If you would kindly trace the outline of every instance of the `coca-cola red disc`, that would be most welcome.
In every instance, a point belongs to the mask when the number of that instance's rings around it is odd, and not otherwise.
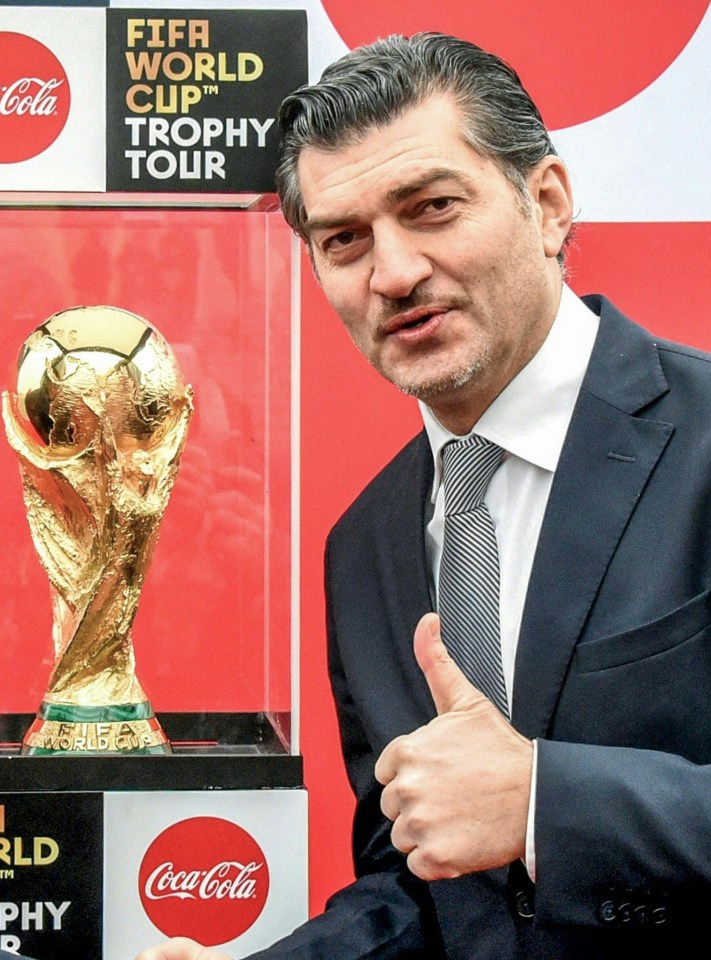
[[[0,31],[0,163],[12,163],[27,160],[43,152],[55,141],[66,124],[70,107],[70,88],[64,68],[52,51],[35,39],[21,33]]]
[[[157,928],[168,937],[188,936],[207,946],[223,944],[235,939],[252,926],[264,908],[269,888],[269,872],[266,859],[258,843],[248,832],[230,821],[213,817],[194,817],[173,824],[155,838],[144,855],[139,872],[139,893],[145,912]]]

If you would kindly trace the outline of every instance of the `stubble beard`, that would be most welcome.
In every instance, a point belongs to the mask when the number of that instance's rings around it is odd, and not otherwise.
[[[425,356],[417,365],[421,370],[412,372],[384,369],[375,357],[369,356],[366,346],[355,333],[351,333],[354,343],[380,375],[389,381],[402,393],[427,403],[451,392],[457,392],[475,380],[491,365],[491,348],[486,346],[477,347],[474,357],[463,358],[458,368],[440,373],[433,372],[432,376],[423,375],[421,368],[427,361]],[[410,297],[390,304],[383,309],[378,320],[378,327],[382,327],[398,312],[432,303],[446,302],[448,309],[464,312],[468,312],[472,306],[467,298],[439,297],[436,292],[417,289]]]
[[[421,376],[414,378],[396,374],[388,377],[395,387],[404,394],[415,398],[429,405],[445,395],[456,393],[476,380],[488,368],[490,359],[489,350],[484,350],[477,356],[459,368],[438,376],[434,375],[428,379]]]

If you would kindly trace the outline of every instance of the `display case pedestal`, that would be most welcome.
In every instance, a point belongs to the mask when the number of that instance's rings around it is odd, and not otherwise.
[[[164,714],[159,717],[174,745],[173,756],[117,755],[21,757],[18,742],[31,715],[5,716],[4,745],[0,750],[0,947],[42,960],[130,960],[141,949],[168,936],[189,936],[225,950],[231,957],[244,957],[278,939],[307,918],[307,809],[301,757],[287,754],[281,740],[280,717],[263,714]]]

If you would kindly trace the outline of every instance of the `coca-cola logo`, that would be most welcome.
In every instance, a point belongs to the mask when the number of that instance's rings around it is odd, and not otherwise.
[[[249,929],[263,910],[269,890],[269,871],[266,859],[256,840],[243,829],[230,821],[213,817],[195,817],[173,824],[155,838],[144,855],[139,872],[139,892],[145,912],[157,928],[167,936],[189,936],[208,946],[228,943]]]
[[[61,63],[51,51],[36,39],[20,33],[0,31],[0,163],[14,163],[29,159],[43,152],[55,141],[66,124],[70,107],[70,90],[66,74]]]

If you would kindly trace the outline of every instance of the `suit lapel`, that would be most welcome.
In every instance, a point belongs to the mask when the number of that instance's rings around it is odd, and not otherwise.
[[[610,560],[642,492],[673,431],[673,425],[635,415],[668,390],[653,340],[602,300],[600,330],[555,475],[535,557],[522,621],[516,661],[512,722],[528,737],[546,736],[574,648],[583,629]]]
[[[426,515],[433,479],[433,466],[431,450],[424,430],[410,446],[409,455],[402,465],[399,484],[390,486],[387,512],[381,541],[390,556],[384,558],[384,567],[388,572],[390,589],[386,590],[392,638],[404,680],[414,701],[421,721],[434,715],[434,708],[427,684],[414,658],[413,647],[414,628],[423,614],[433,609],[425,544]]]

